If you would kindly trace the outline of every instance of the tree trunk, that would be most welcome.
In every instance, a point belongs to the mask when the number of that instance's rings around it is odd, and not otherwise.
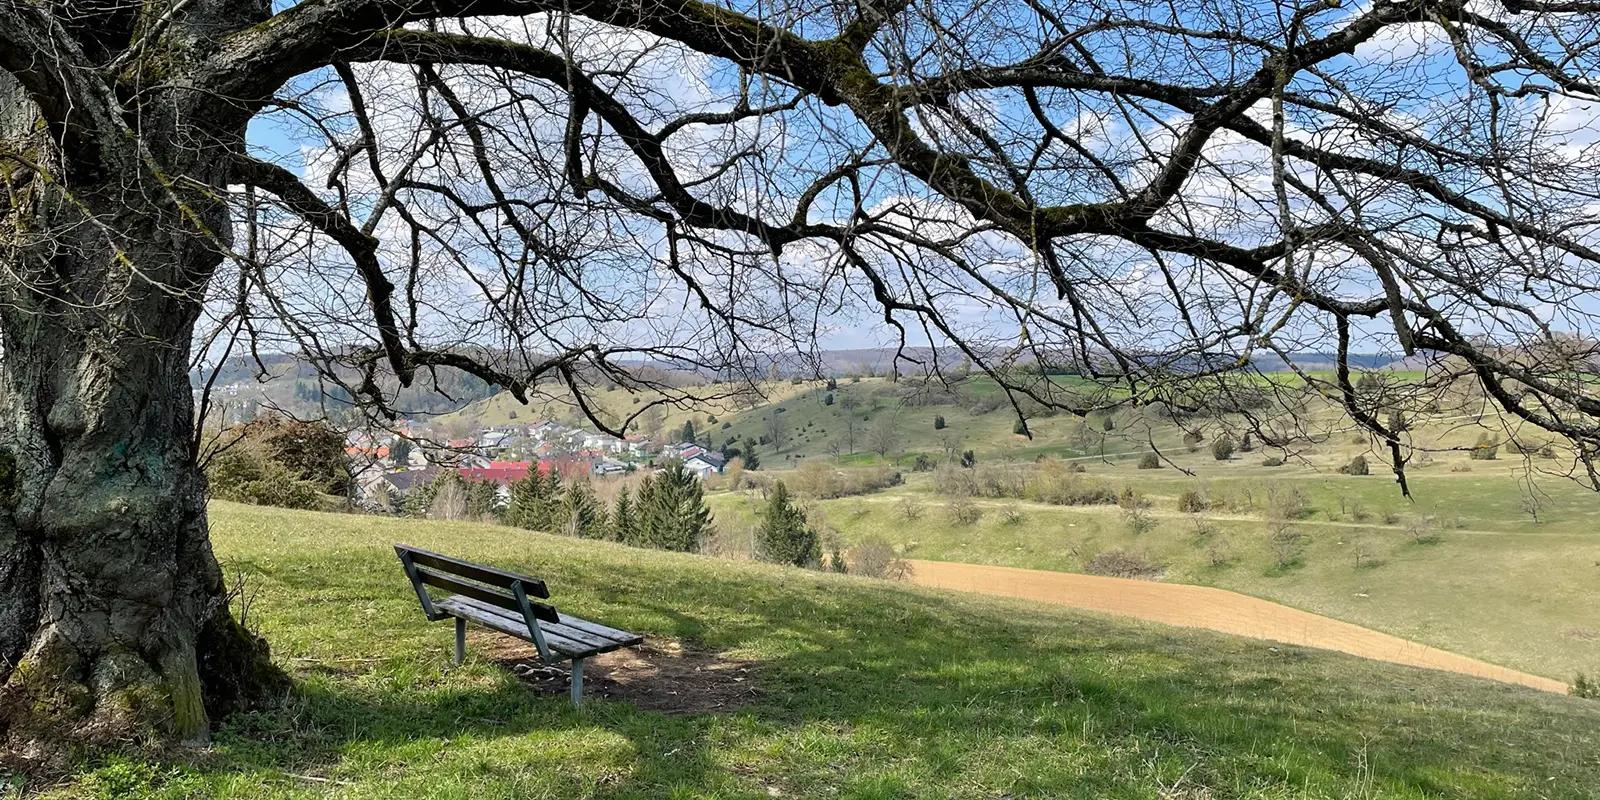
[[[192,451],[194,405],[188,375],[190,343],[206,285],[222,258],[228,227],[227,209],[212,193],[185,187],[226,187],[226,152],[242,145],[243,124],[219,140],[217,131],[169,130],[172,144],[152,146],[141,163],[156,167],[134,174],[100,175],[68,167],[10,178],[9,205],[0,206],[0,309],[0,606],[0,730],[11,751],[48,757],[71,746],[144,745],[204,738],[211,720],[287,687],[285,677],[270,665],[265,643],[243,630],[229,614],[221,568],[211,550],[205,513],[205,485]],[[26,104],[0,80],[0,144],[17,144]],[[37,135],[28,142],[46,164],[51,143]],[[201,135],[213,147],[186,146]]]

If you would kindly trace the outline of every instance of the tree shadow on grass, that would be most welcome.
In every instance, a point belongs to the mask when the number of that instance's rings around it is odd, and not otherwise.
[[[284,709],[235,720],[219,739],[218,757],[201,771],[240,774],[275,772],[331,781],[375,782],[396,797],[432,785],[440,796],[667,796],[766,797],[769,789],[791,796],[1154,796],[1160,787],[1182,786],[1191,794],[1344,797],[1352,787],[1375,787],[1374,796],[1519,797],[1534,787],[1545,797],[1583,797],[1600,779],[1600,706],[1465,678],[1250,640],[1049,611],[1003,601],[964,600],[866,582],[842,582],[798,572],[779,580],[608,564],[560,566],[551,585],[566,587],[574,612],[659,637],[693,640],[756,662],[757,701],[732,713],[661,714],[594,697],[574,712],[563,697],[540,696],[480,654],[459,670],[447,670],[448,625],[434,626],[437,646],[418,651],[410,670],[396,669],[392,654],[321,671],[302,667],[299,698]],[[368,623],[406,628],[423,624],[414,611]]]

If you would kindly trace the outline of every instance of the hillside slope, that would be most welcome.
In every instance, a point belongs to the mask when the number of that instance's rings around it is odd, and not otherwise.
[[[849,797],[1250,798],[1581,798],[1600,783],[1600,703],[1330,654],[1044,607],[832,575],[639,550],[486,526],[292,512],[213,503],[212,515],[219,555],[253,598],[247,620],[273,640],[276,658],[300,680],[300,698],[284,709],[239,720],[219,733],[213,753],[186,766],[108,763],[60,793],[114,797],[673,798]],[[397,540],[539,574],[549,581],[555,603],[577,614],[646,633],[659,651],[686,649],[735,657],[755,690],[722,711],[668,715],[598,698],[574,712],[560,695],[538,695],[488,656],[504,644],[475,635],[466,666],[449,668],[449,626],[425,623],[388,545]],[[635,676],[665,695],[688,686],[664,672]]]

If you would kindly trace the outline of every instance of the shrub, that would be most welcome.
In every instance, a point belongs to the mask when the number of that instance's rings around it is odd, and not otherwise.
[[[1269,543],[1274,556],[1275,566],[1280,570],[1286,570],[1301,563],[1305,535],[1285,524],[1277,523],[1269,527]]]
[[[945,508],[946,514],[952,524],[959,525],[973,525],[982,517],[982,511],[970,498],[962,496],[953,498],[947,503]]]
[[[1244,453],[1252,452],[1253,448],[1253,443],[1250,435],[1247,431],[1242,437],[1238,448],[1239,452]]]
[[[1498,446],[1486,431],[1480,434],[1476,443],[1470,452],[1469,457],[1474,460],[1495,460],[1498,456]]]
[[[1211,447],[1211,452],[1215,460],[1222,461],[1231,459],[1235,451],[1235,443],[1231,437],[1232,436],[1224,435],[1213,440]]]
[[[1133,535],[1142,535],[1155,528],[1155,520],[1145,509],[1143,505],[1124,506],[1123,517]]]
[[[1020,419],[1014,423],[1013,432],[1016,435],[1028,435],[1029,431],[1026,422]]]
[[[1007,503],[1000,508],[999,513],[1000,520],[1002,524],[1011,525],[1017,525],[1021,523],[1024,518],[1019,506],[1015,503]]]
[[[946,426],[945,418],[941,415],[934,417],[934,430],[943,430]]]
[[[1104,421],[1101,429],[1106,432],[1114,431],[1115,427],[1113,418],[1108,416]]]
[[[961,467],[966,468],[974,467],[977,463],[977,459],[973,450],[964,450],[960,457],[960,463]]]
[[[1188,489],[1181,493],[1177,501],[1178,511],[1186,513],[1197,513],[1205,511],[1210,506],[1202,493],[1195,489]]]
[[[834,405],[835,401],[835,396],[831,393],[825,394],[824,405],[826,406],[830,406]]]
[[[317,508],[321,486],[315,482],[301,479],[288,467],[265,454],[260,447],[248,442],[242,442],[230,449],[214,454],[205,467],[211,497],[237,502],[297,509]]]
[[[1131,553],[1118,548],[1096,554],[1084,565],[1084,570],[1087,574],[1115,577],[1158,580],[1164,572],[1162,567],[1154,563],[1146,555]]]
[[[1155,452],[1146,452],[1141,458],[1137,465],[1137,469],[1160,469],[1162,465],[1160,458]]]
[[[1262,466],[1267,467],[1277,467],[1282,466],[1284,462],[1282,458],[1278,457],[1270,456],[1262,460]]]
[[[807,461],[797,472],[793,479],[794,489],[799,494],[820,499],[830,499],[867,494],[902,483],[903,475],[897,470],[888,466],[840,469],[822,460]]]
[[[1115,492],[1103,482],[1085,477],[1083,470],[1075,464],[1067,464],[1054,457],[1046,457],[1037,462],[1024,487],[1024,496],[1037,502],[1055,505],[1085,505],[1108,504],[1116,502]]]
[[[1359,454],[1351,459],[1348,463],[1338,468],[1338,473],[1355,476],[1365,476],[1370,474],[1369,464],[1363,455]]]
[[[912,467],[912,472],[929,472],[934,470],[937,465],[934,459],[928,455],[923,453],[918,453],[914,459]]]
[[[902,580],[910,576],[911,570],[910,565],[898,557],[892,545],[881,536],[870,535],[863,538],[851,552],[850,571],[855,574],[873,578],[893,580]]]
[[[1149,503],[1143,496],[1137,492],[1130,486],[1124,486],[1118,496],[1117,502],[1119,506],[1125,509],[1132,509],[1148,507]]]
[[[1569,688],[1569,694],[1576,697],[1594,700],[1600,700],[1600,679],[1592,679],[1583,673],[1578,673]]]
[[[903,496],[897,504],[897,511],[900,517],[907,521],[914,521],[918,519],[922,516],[922,508],[921,504],[915,497],[909,496]]]

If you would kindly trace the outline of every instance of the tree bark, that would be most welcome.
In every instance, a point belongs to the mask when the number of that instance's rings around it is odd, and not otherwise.
[[[9,195],[0,231],[0,530],[0,735],[14,753],[48,758],[73,746],[147,745],[204,739],[211,721],[287,688],[286,678],[271,665],[265,643],[239,626],[229,614],[222,572],[209,542],[204,478],[192,453],[194,403],[188,375],[190,343],[206,285],[222,258],[230,221],[214,187],[226,187],[229,153],[242,149],[243,123],[224,131],[183,126],[141,133],[150,146],[129,160],[141,169],[109,174],[73,167],[53,153],[48,136],[30,132],[26,98],[0,79],[0,143],[34,156],[35,169],[18,168],[16,160],[0,173]]]

